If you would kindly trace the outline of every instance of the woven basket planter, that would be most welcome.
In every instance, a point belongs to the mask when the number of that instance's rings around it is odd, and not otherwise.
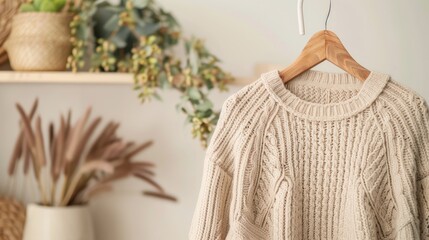
[[[67,59],[71,51],[70,36],[70,28],[69,26],[72,16],[68,14],[60,13],[20,13],[13,18],[12,25],[12,30],[8,39],[5,44],[5,47],[9,57],[11,65],[14,70],[29,71],[58,71],[65,70]]]
[[[11,24],[13,16],[18,12],[19,8],[20,5],[26,1],[27,0],[0,0],[0,64],[4,63],[8,59],[7,54],[5,50],[2,45],[6,40],[10,32]]]
[[[4,199],[0,198],[0,240],[21,240],[22,238],[24,228],[26,212],[25,207],[21,204],[14,200],[8,199]]]

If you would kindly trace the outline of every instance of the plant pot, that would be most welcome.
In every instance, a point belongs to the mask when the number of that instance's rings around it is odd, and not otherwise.
[[[24,230],[24,235],[23,240],[95,240],[93,229],[93,226],[88,207],[84,206],[56,207],[49,207],[32,204],[27,207],[27,217]]]
[[[8,39],[4,45],[9,57],[12,69],[24,71],[60,71],[66,69],[66,62],[71,50],[70,35],[70,22],[72,18],[71,14],[59,13],[19,13],[12,19],[12,29]]]

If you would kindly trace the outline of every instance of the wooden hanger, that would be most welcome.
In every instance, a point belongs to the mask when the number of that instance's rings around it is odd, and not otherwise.
[[[302,73],[312,68],[322,62],[327,60],[345,71],[360,80],[365,81],[370,74],[370,71],[356,62],[346,49],[339,38],[334,32],[327,30],[327,21],[328,21],[331,9],[331,3],[330,1],[329,10],[325,24],[325,29],[314,34],[307,43],[299,57],[289,66],[282,70],[278,73],[285,83],[293,79]],[[302,19],[302,13],[298,15]],[[304,29],[301,25],[300,29]]]
[[[328,30],[322,30],[313,35],[303,50],[301,54],[291,65],[280,71],[280,76],[285,83],[293,79],[297,76],[324,61],[327,60],[358,79],[363,81],[367,79],[370,73],[371,72],[355,61],[351,55],[348,52],[335,33]]]

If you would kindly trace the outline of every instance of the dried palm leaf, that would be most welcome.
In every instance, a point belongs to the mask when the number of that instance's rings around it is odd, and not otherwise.
[[[23,150],[23,141],[24,135],[23,133],[22,130],[17,139],[14,148],[9,164],[8,171],[8,175],[10,176],[14,175],[15,169],[16,169],[16,165],[22,154]]]
[[[80,139],[77,145],[76,146],[75,153],[73,154],[74,159],[70,162],[67,162],[65,168],[66,172],[66,178],[64,188],[65,191],[63,193],[67,192],[68,190],[69,185],[71,181],[71,177],[74,175],[83,151],[92,134],[100,122],[101,120],[100,116],[94,120],[86,130],[82,128],[76,131],[78,131],[82,132]],[[83,127],[88,120],[88,119],[90,111],[90,109],[89,109],[82,120],[83,124]],[[80,128],[80,126],[76,127]]]
[[[76,196],[83,192],[91,192],[100,187],[107,184],[111,184],[112,182],[120,180],[130,176],[131,174],[130,172],[122,170],[123,171],[115,171],[114,173],[107,176],[98,181],[94,184],[91,186],[85,185],[85,188],[79,188],[81,189],[76,188],[76,190],[72,197],[71,197],[69,201],[72,203]]]
[[[150,185],[151,185],[161,192],[164,192],[164,189],[156,182],[152,179],[150,178],[152,177],[148,176],[145,174],[138,172],[136,173],[133,174],[133,175],[138,178],[144,181]]]
[[[26,115],[21,105],[19,104],[16,105],[16,106],[21,117],[22,122],[23,126],[23,130],[30,148],[33,148],[35,144],[35,139],[34,134],[32,130],[31,124],[29,119]]]
[[[131,158],[139,153],[145,149],[151,146],[153,143],[152,141],[148,141],[144,143],[137,147],[126,155],[125,158],[126,159],[131,159]]]
[[[93,155],[99,154],[99,150],[106,146],[107,145],[112,143],[113,142],[111,141],[116,139],[115,135],[119,125],[118,123],[110,122],[109,122],[107,126],[104,129],[99,136],[94,142],[93,146],[90,149],[90,153],[95,154]],[[94,156],[90,154],[89,157],[93,159]]]
[[[95,185],[95,186],[99,184],[111,183],[111,182],[119,180],[130,176],[131,175],[131,171],[128,169],[115,169],[114,173],[103,178],[96,184]]]
[[[169,195],[163,192],[156,192],[148,191],[144,191],[143,194],[147,196],[150,196],[159,198],[168,200],[176,202],[177,200],[178,199],[173,196]]]
[[[101,145],[102,141],[108,134],[115,125],[113,122],[109,122],[103,129],[96,139],[95,138],[94,142],[90,148],[90,152],[96,152],[94,151],[101,146],[98,145]]]
[[[152,176],[151,177],[155,176],[155,172],[152,170],[145,168],[137,168],[132,172],[146,175]]]
[[[154,167],[155,165],[154,163],[145,161],[137,161],[135,162],[131,162],[130,165],[131,163],[134,167],[139,168],[143,168]]]
[[[26,143],[31,152],[32,158],[34,162],[33,166],[35,176],[39,186],[40,194],[42,198],[41,200],[42,204],[47,204],[47,198],[45,193],[44,186],[41,180],[40,174],[43,166],[43,159],[41,159],[42,154],[40,152],[40,138],[43,141],[43,136],[38,132],[41,132],[40,125],[36,123],[36,129],[34,132],[31,126],[30,119],[26,115],[22,107],[17,103],[17,109],[20,114],[24,132],[25,140]],[[43,142],[42,143],[42,150],[43,148]],[[40,122],[40,117],[38,121]]]
[[[89,140],[91,136],[101,121],[101,118],[99,117],[94,120],[83,134],[77,146],[76,151],[77,153],[81,153]]]
[[[77,167],[83,151],[92,134],[102,120],[99,116],[98,118],[94,120],[86,130],[82,129],[82,134],[79,141],[76,146],[74,155],[72,161],[67,163],[68,167],[67,165],[68,170],[67,175],[73,175],[76,170],[76,166]]]
[[[127,146],[128,145],[121,141],[117,141],[107,146],[104,151],[101,157],[104,159],[106,159],[108,161],[118,158],[123,151]]]
[[[8,172],[9,176],[13,175],[16,169],[16,166],[18,162],[25,153],[29,154],[28,153],[27,150],[25,146],[24,135],[24,133],[22,129],[22,125],[20,122],[20,126],[21,130],[19,135],[16,141],[11,159],[9,163]],[[31,123],[33,116],[34,116],[38,106],[38,99],[36,99],[33,103],[33,104],[28,117],[30,122]],[[23,171],[26,173],[28,172],[29,159],[29,155],[28,154],[26,158],[24,158],[28,160],[24,163],[24,169],[28,169]]]
[[[104,160],[94,160],[90,162],[88,162],[86,163],[81,166],[79,170],[80,174],[85,174],[90,173],[97,170],[110,174],[114,172],[114,166],[110,163]]]
[[[60,128],[58,132],[58,134],[56,138],[56,147],[54,165],[51,169],[51,174],[54,181],[56,183],[58,179],[62,168],[64,164],[64,154],[66,146],[65,147],[66,141],[67,129],[66,122],[63,116],[61,114],[60,123]]]
[[[67,119],[65,120],[67,120],[65,126],[66,126],[65,137],[67,139],[68,139],[70,134],[71,128],[72,113],[71,110],[69,110],[67,115]]]
[[[135,156],[151,145],[151,141],[138,145],[125,141],[116,134],[119,124],[114,122],[109,122],[90,144],[93,135],[101,121],[100,117],[89,122],[91,107],[74,125],[71,119],[71,111],[69,111],[66,118],[61,114],[59,129],[54,124],[50,122],[47,142],[50,154],[46,154],[41,118],[37,116],[35,127],[30,122],[36,111],[38,101],[35,102],[29,116],[25,113],[21,105],[17,103],[17,107],[21,120],[21,130],[16,142],[8,171],[13,172],[16,167],[16,162],[24,157],[24,174],[28,173],[31,161],[42,198],[42,204],[51,205],[59,204],[65,206],[87,202],[89,198],[101,192],[112,190],[111,184],[116,181],[133,176],[147,183],[155,188],[158,192],[148,192],[145,194],[175,201],[174,197],[167,195],[163,189],[153,178],[155,174],[152,168],[155,164],[145,161],[131,161]],[[44,187],[45,183],[41,181],[41,173],[49,159],[50,164],[51,196],[45,194]],[[62,191],[59,202],[55,200],[58,179],[64,177],[64,185],[58,190]]]
[[[46,164],[46,156],[44,144],[44,140],[42,131],[41,126],[41,119],[39,115],[36,120],[35,139],[35,140],[37,155],[36,159],[40,165],[41,166],[45,166]]]
[[[24,157],[24,174],[27,175],[32,161],[31,150],[26,141],[23,141]],[[29,118],[30,122],[31,122],[36,113],[36,112],[38,108],[38,99],[36,98],[30,111]]]
[[[57,142],[55,134],[55,128],[53,123],[51,121],[49,124],[49,158],[51,161],[51,172],[54,167],[56,163],[55,164],[56,159],[55,157],[56,153],[56,149],[57,149],[55,145],[57,144]]]
[[[24,163],[23,172],[26,177],[28,173],[30,168],[32,159],[31,160],[31,155],[30,150],[25,141],[23,143],[24,159]]]
[[[34,165],[34,173],[38,182],[40,179],[40,175],[41,167],[37,160],[36,159],[36,153],[35,138],[34,134],[30,121],[24,112],[23,107],[19,104],[16,105],[16,106],[21,117],[22,126],[24,134],[24,141],[31,156],[34,162],[33,167]]]
[[[33,103],[29,116],[29,117],[31,120],[34,116],[38,107],[38,100],[36,97],[36,99]]]
[[[51,151],[54,147],[53,148],[55,133],[54,125],[51,121],[49,124],[49,149],[51,149]]]
[[[62,205],[65,206],[69,203],[72,197],[77,195],[76,189],[78,186],[81,179],[84,174],[90,174],[94,171],[100,171],[105,173],[110,174],[114,173],[114,167],[109,163],[105,161],[101,160],[93,160],[95,161],[88,162],[81,166],[79,170],[79,172],[72,182],[70,187],[61,202]]]
[[[65,155],[66,159],[66,161],[71,162],[76,160],[77,149],[80,141],[83,134],[84,128],[89,117],[91,112],[91,108],[88,108],[85,113],[83,117],[78,121],[75,127],[71,129],[70,143]]]

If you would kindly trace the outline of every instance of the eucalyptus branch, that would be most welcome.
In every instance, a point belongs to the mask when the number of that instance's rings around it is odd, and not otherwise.
[[[209,99],[209,92],[216,88],[222,91],[227,89],[227,85],[233,81],[233,77],[221,68],[219,59],[208,50],[200,39],[194,38],[186,39],[181,36],[181,29],[176,19],[169,13],[160,7],[153,1],[129,0],[121,2],[118,6],[108,5],[99,5],[95,2],[90,0],[82,0],[81,7],[75,20],[72,24],[72,41],[74,48],[67,67],[75,71],[84,65],[82,51],[88,43],[88,35],[78,35],[84,29],[92,28],[92,16],[97,13],[112,14],[109,20],[95,23],[96,29],[99,34],[91,62],[91,71],[120,71],[131,72],[134,76],[134,88],[138,93],[138,98],[144,103],[153,98],[160,98],[158,89],[173,89],[181,93],[182,100],[177,107],[186,115],[188,122],[192,124],[192,135],[200,140],[205,147],[217,121],[219,113],[213,109],[213,105]],[[182,43],[186,53],[184,61],[175,56],[172,49]]]

